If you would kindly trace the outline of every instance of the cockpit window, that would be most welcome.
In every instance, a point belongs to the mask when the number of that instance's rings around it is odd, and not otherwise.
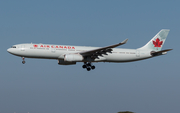
[[[12,46],[11,48],[16,48],[16,46]]]

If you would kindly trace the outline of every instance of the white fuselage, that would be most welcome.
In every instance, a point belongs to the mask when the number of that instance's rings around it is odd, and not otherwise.
[[[78,46],[74,46],[60,45],[42,44],[19,44],[13,46],[7,50],[10,53],[17,56],[31,58],[38,58],[49,59],[53,59],[64,60],[64,55],[66,54],[77,53],[81,52],[96,49],[100,47],[96,47]],[[150,50],[133,49],[129,49],[113,48],[111,52],[107,52],[107,53],[100,56],[92,61],[93,62],[128,62],[140,60],[150,58],[152,57],[151,52]],[[87,62],[83,60],[79,62]]]
[[[58,64],[61,65],[73,65],[77,63],[75,62],[84,62],[84,65],[81,67],[88,70],[86,71],[95,70],[95,66],[91,63],[94,62],[129,62],[141,60],[154,57],[156,56],[163,55],[167,53],[167,51],[171,51],[172,49],[161,50],[164,43],[169,32],[169,30],[167,29],[163,29],[157,33],[146,45],[137,49],[127,49],[115,48],[119,46],[127,43],[128,39],[126,39],[123,41],[119,43],[108,46],[102,47],[97,47],[77,46],[62,45],[42,44],[21,44],[15,45],[8,49],[7,51],[12,54],[18,56],[22,57],[22,63],[25,64],[25,58],[35,58],[50,59],[54,59],[58,60]]]

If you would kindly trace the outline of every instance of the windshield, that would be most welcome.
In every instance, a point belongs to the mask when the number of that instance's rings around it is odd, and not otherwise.
[[[12,46],[11,48],[16,48],[16,46]]]

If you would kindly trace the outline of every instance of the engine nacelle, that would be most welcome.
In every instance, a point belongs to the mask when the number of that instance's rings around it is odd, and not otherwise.
[[[75,62],[67,62],[63,60],[58,60],[58,64],[61,65],[75,65],[77,63]]]
[[[84,59],[82,55],[76,54],[66,54],[64,57],[64,61],[71,62],[75,62],[82,61]]]

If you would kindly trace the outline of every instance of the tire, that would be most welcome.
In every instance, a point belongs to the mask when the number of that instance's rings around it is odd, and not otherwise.
[[[25,61],[22,61],[23,64],[25,64]]]
[[[95,69],[95,66],[91,66],[91,69]]]
[[[88,71],[90,71],[92,69],[88,67],[87,70]]]
[[[87,68],[87,66],[85,65],[83,65],[82,68]]]

